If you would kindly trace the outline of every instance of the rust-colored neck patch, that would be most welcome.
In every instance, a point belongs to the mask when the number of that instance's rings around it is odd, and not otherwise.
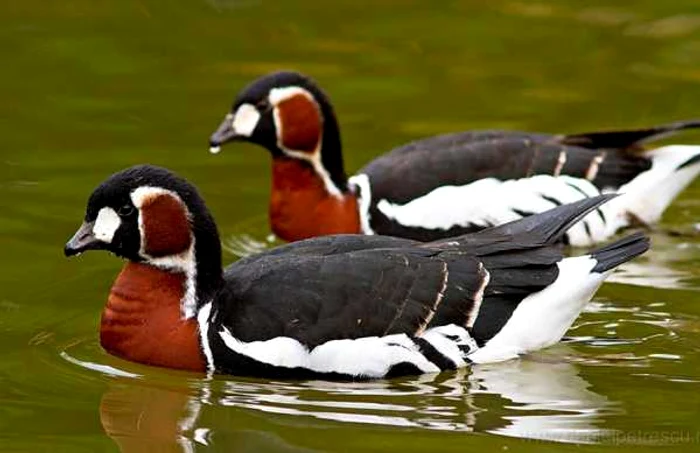
[[[319,148],[322,134],[322,127],[323,119],[318,104],[304,94],[296,94],[276,104],[278,141],[284,149],[312,154]]]
[[[178,273],[171,273],[146,264],[129,262],[125,266],[114,283],[101,319],[100,338],[102,347],[111,354],[136,362],[156,366],[205,372],[206,366],[200,347],[198,327],[196,319],[183,320],[181,313],[181,302],[185,292],[185,275]]]
[[[294,241],[322,235],[360,233],[361,231],[357,200],[353,194],[347,193],[337,196],[328,193],[320,176],[306,163],[292,158],[278,157],[273,160],[273,168],[272,189],[269,209],[271,227],[274,233],[283,240]]]
[[[191,229],[186,208],[182,201],[167,193],[160,193],[146,198],[141,207],[143,230],[144,252],[153,257],[161,257],[179,254],[189,249],[192,240]]]

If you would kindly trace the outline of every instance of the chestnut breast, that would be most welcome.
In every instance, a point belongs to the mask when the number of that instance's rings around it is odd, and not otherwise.
[[[319,236],[335,234],[359,234],[361,230],[357,199],[353,194],[344,194],[339,197],[328,193],[321,179],[308,164],[300,160],[287,158],[274,158],[273,163],[273,174],[269,216],[273,232],[283,240],[294,241]]]
[[[197,323],[195,319],[182,319],[181,302],[185,292],[185,275],[165,271],[149,265],[131,262],[126,264],[114,283],[101,319],[100,339],[103,348],[110,353],[128,360],[150,365],[198,371],[205,371],[206,365],[201,350]]]

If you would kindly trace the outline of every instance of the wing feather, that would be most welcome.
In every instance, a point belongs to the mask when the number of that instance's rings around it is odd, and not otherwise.
[[[474,296],[482,285],[484,276],[480,263],[475,257],[466,254],[441,256],[440,252],[416,247],[358,250],[333,254],[265,254],[257,259],[255,267],[240,262],[228,267],[225,277],[227,282],[225,298],[231,301],[226,312],[217,317],[241,341],[265,340],[279,336],[295,338],[310,348],[329,340],[405,333],[412,336],[421,333],[437,316],[442,322],[464,324],[475,305]]]

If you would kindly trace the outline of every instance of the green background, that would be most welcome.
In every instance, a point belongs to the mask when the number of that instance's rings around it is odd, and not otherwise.
[[[265,151],[246,144],[230,145],[218,157],[207,154],[207,140],[240,88],[259,75],[281,68],[302,70],[317,79],[333,100],[342,128],[347,168],[352,172],[378,154],[413,139],[443,132],[479,128],[506,128],[558,132],[640,126],[700,116],[700,4],[696,1],[570,1],[516,2],[307,1],[25,0],[0,4],[0,362],[0,451],[240,451],[244,452],[375,451],[643,451],[663,445],[696,452],[700,441],[700,238],[667,234],[668,229],[691,231],[700,211],[700,183],[689,188],[666,214],[661,230],[652,234],[653,250],[612,277],[568,334],[570,341],[528,358],[458,373],[365,384],[259,382],[226,377],[207,380],[195,375],[139,366],[106,355],[97,345],[97,322],[108,290],[121,264],[106,254],[93,253],[72,261],[62,258],[62,246],[81,221],[87,196],[108,174],[133,164],[146,162],[168,166],[198,184],[217,220],[226,245],[225,262],[233,261],[238,253],[266,245],[270,162]],[[686,134],[674,141],[700,144],[700,135]]]

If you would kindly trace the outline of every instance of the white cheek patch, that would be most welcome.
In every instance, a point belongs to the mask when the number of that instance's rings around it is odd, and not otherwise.
[[[238,107],[232,119],[232,127],[235,133],[242,136],[250,137],[255,129],[261,116],[257,109],[253,105],[245,103]]]
[[[111,243],[115,233],[121,224],[121,220],[118,214],[110,207],[104,207],[99,211],[93,227],[93,235],[99,240],[107,243]]]

